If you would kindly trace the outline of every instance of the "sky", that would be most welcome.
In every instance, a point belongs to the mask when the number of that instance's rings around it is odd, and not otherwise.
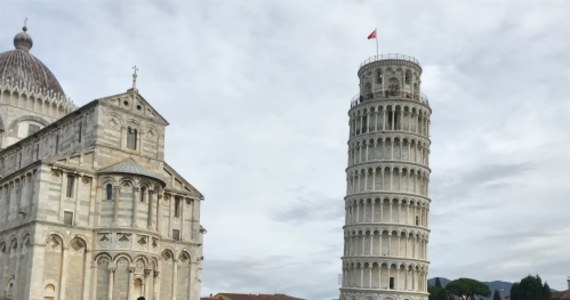
[[[121,93],[131,87],[132,65],[139,67],[137,86],[141,94],[171,123],[166,132],[166,161],[205,195],[200,218],[205,229],[202,295],[219,292],[282,293],[313,300],[333,299],[339,296],[346,182],[349,101],[359,92],[357,72],[361,62],[376,53],[376,44],[365,37],[378,27],[379,52],[407,54],[418,59],[422,67],[422,92],[429,96],[431,109],[430,200],[429,277],[469,277],[484,281],[498,280],[517,281],[529,274],[539,274],[553,289],[566,289],[570,268],[570,102],[570,1],[410,1],[260,0],[156,1],[136,0],[114,1],[24,1],[0,0],[0,52],[13,49],[12,40],[26,17],[34,45],[30,51],[53,71],[66,93],[79,106],[97,98]]]

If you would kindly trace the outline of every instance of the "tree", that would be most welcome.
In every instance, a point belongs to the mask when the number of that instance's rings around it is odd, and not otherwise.
[[[511,300],[551,300],[551,292],[549,287],[547,283],[543,284],[541,279],[538,275],[534,276],[529,275],[521,280],[521,281],[514,284],[511,288]]]
[[[448,283],[445,288],[450,294],[462,297],[467,300],[474,300],[476,295],[484,296],[485,297],[489,297],[491,294],[489,287],[485,284],[476,280],[468,278],[459,278]]]
[[[513,300],[518,300],[520,299],[519,292],[520,287],[518,282],[515,282],[511,287],[510,295],[510,299]]]
[[[544,299],[546,300],[550,300],[552,296],[551,294],[551,290],[548,284],[545,282],[543,287],[543,291]]]
[[[441,282],[439,278],[440,277],[436,277],[435,284],[436,287],[441,288],[442,288]]]
[[[493,300],[500,300],[502,299],[500,294],[498,290],[496,290],[494,291]]]
[[[435,281],[435,285],[433,286],[428,286],[429,298],[429,300],[449,300],[449,297],[447,292],[444,288],[443,290],[439,277],[437,277]]]

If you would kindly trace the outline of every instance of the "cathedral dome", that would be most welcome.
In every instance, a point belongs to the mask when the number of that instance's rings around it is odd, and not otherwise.
[[[27,32],[26,26],[24,26],[21,32],[14,37],[14,44],[16,49],[0,53],[0,87],[5,88],[16,88],[26,90],[44,95],[49,94],[53,96],[64,96],[65,94],[57,79],[53,74],[39,59],[32,55],[29,51],[32,47],[33,43],[31,36]]]

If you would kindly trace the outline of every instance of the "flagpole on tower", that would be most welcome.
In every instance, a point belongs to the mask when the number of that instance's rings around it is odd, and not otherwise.
[[[376,41],[376,59],[380,58],[379,57],[378,45],[377,32],[377,28],[375,28],[375,30],[371,33],[368,35],[367,39],[375,39]]]
[[[378,39],[377,37],[375,38],[376,44],[376,58],[378,61],[379,57],[378,44]],[[375,31],[376,33],[376,28]]]

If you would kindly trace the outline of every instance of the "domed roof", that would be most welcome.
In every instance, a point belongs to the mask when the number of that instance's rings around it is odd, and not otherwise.
[[[49,69],[37,58],[29,52],[33,44],[32,38],[27,32],[26,26],[24,26],[21,32],[14,37],[14,46],[17,49],[0,53],[0,86],[6,86],[15,88],[26,89],[30,91],[38,92],[42,94],[53,93],[60,96],[64,96],[65,94],[57,79]]]

